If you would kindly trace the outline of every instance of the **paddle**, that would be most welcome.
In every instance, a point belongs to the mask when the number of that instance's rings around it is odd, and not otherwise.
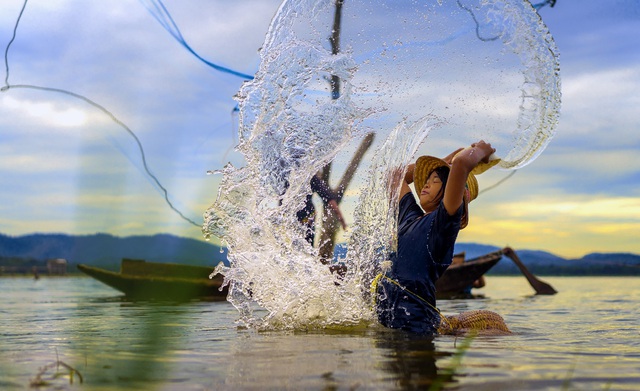
[[[536,292],[536,294],[545,295],[552,295],[558,292],[550,285],[536,278],[525,266],[518,257],[513,249],[509,247],[505,247],[502,251],[504,255],[510,258],[519,268],[530,284]]]

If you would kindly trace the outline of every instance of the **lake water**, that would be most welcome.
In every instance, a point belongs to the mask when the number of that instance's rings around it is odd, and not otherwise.
[[[238,328],[235,323],[238,316],[236,309],[226,302],[154,303],[125,301],[118,292],[89,278],[82,277],[33,279],[26,278],[0,278],[0,390],[26,390],[42,369],[41,379],[49,383],[39,389],[111,390],[118,389],[171,390],[372,390],[435,389],[477,390],[640,390],[640,281],[636,278],[542,278],[560,292],[553,296],[536,296],[523,277],[490,277],[482,299],[438,301],[441,311],[446,314],[475,309],[489,309],[502,314],[514,335],[470,339],[441,336],[429,339],[415,337],[374,326],[361,329],[286,332],[282,331],[260,332]],[[69,370],[53,365],[59,360],[77,370],[84,380],[80,384],[77,373],[70,384]]]

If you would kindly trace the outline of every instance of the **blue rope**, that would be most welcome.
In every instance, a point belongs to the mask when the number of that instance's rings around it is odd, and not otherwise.
[[[544,1],[536,4],[532,4],[533,7],[537,10],[541,8],[546,5],[550,5],[550,7],[554,7],[556,0],[546,0]]]
[[[471,9],[467,7],[466,7],[458,0],[457,2],[458,6],[468,12],[471,16],[476,26],[475,32],[478,39],[485,42],[494,41],[501,37],[500,36],[496,36],[488,38],[481,37],[480,32],[480,25],[475,15]]]
[[[125,124],[121,121],[113,114],[103,106],[84,96],[67,90],[26,84],[20,85],[11,85],[9,82],[9,63],[8,56],[9,50],[16,37],[18,26],[27,4],[28,0],[24,0],[24,2],[13,29],[13,35],[6,47],[4,56],[6,73],[5,78],[5,85],[0,88],[0,92],[6,92],[13,88],[25,88],[43,91],[54,92],[64,94],[81,100],[100,110],[109,117],[114,122],[128,132],[135,141],[138,147],[144,169],[146,173],[153,181],[158,188],[162,191],[165,201],[171,209],[179,215],[184,220],[197,227],[202,226],[187,217],[173,205],[169,198],[168,190],[162,185],[158,179],[150,170],[148,166],[144,149],[140,140],[136,134]]]
[[[250,75],[233,70],[213,63],[205,59],[195,52],[185,40],[176,24],[168,11],[165,7],[161,0],[139,0],[154,18],[185,48],[197,58],[209,66],[219,71],[231,74],[251,81],[254,77]]]

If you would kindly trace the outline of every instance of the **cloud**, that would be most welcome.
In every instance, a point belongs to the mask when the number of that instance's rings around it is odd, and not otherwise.
[[[74,155],[68,156],[60,156],[59,152],[51,151],[47,154],[42,154],[35,155],[27,152],[27,153],[16,151],[3,154],[3,160],[0,166],[0,172],[5,170],[11,172],[10,176],[21,175],[27,175],[33,173],[45,174],[44,173],[60,172],[72,170],[76,170],[78,166],[78,156]],[[9,181],[9,174],[4,175],[5,181]]]
[[[572,197],[568,196],[562,199],[555,199],[551,197],[533,197],[523,201],[510,203],[503,206],[506,214],[518,218],[531,218],[544,220],[558,216],[566,217],[576,222],[599,221],[603,220],[628,221],[640,221],[640,198],[622,197],[607,197],[597,196],[589,197],[580,195]]]
[[[640,70],[637,44],[639,6],[636,0],[563,2],[539,11],[559,46],[564,100],[557,135],[539,158],[472,204],[472,221],[459,240],[539,248],[573,254],[605,249],[637,252],[638,204],[634,199],[640,195],[639,131]],[[242,80],[210,69],[179,45],[136,0],[115,3],[54,0],[29,3],[9,54],[10,81],[62,88],[87,96],[108,109],[136,133],[145,147],[150,168],[166,186],[172,199],[196,219],[215,198],[220,177],[205,177],[205,170],[221,168],[229,158],[243,165],[236,152],[222,159],[232,142],[231,109]],[[0,201],[3,205],[0,232],[17,233],[40,231],[137,233],[161,230],[201,235],[171,211],[142,169],[141,156],[132,138],[101,112],[77,100],[52,93],[15,89],[0,94],[0,175],[3,179]],[[280,0],[231,2],[223,0],[164,1],[187,40],[204,58],[250,74],[258,68],[258,50]],[[502,94],[498,84],[490,91],[465,96],[461,114],[451,109],[435,112],[455,123],[459,114],[488,128],[495,125],[492,142],[507,144],[509,134],[500,120],[513,121],[519,95]],[[452,85],[449,79],[435,78],[427,83],[420,76],[416,82],[391,94],[379,94],[392,107],[416,103],[424,96],[453,89],[462,92],[464,85]],[[433,132],[419,153],[444,154],[478,134],[469,129],[465,136],[445,128]],[[520,74],[506,71],[496,74],[495,64],[470,70],[468,80],[519,85]],[[0,41],[8,43],[22,1],[7,1],[0,16]],[[359,182],[367,167],[362,165],[343,205],[348,216],[360,192]],[[484,189],[504,178],[509,172],[494,170],[479,178]],[[364,22],[385,23],[389,15],[367,15]],[[409,49],[409,43],[392,46],[399,51]]]
[[[563,109],[561,124],[565,132],[570,132],[570,137],[583,136],[597,139],[599,146],[620,144],[621,140],[626,145],[637,143],[640,139],[636,132],[629,131],[637,126],[638,113],[637,108],[640,104],[640,97],[637,92],[640,88],[640,66],[633,67],[611,68],[595,72],[587,72],[566,78],[563,82]],[[625,138],[612,137],[612,132],[624,134]],[[634,138],[629,141],[629,136]]]
[[[80,109],[75,107],[61,107],[61,105],[50,101],[37,101],[25,99],[19,99],[5,95],[0,102],[6,109],[14,111],[14,116],[30,117],[36,120],[39,127],[46,126],[50,130],[64,129],[72,127],[78,127],[87,123],[88,115],[86,111]]]
[[[566,200],[554,200],[547,197],[537,196],[525,200],[495,204],[472,205],[470,225],[459,235],[459,241],[470,241],[482,243],[491,243],[501,246],[507,245],[522,249],[536,249],[543,248],[562,256],[578,258],[590,252],[637,252],[637,233],[640,228],[640,200],[636,198],[592,198],[578,197]]]

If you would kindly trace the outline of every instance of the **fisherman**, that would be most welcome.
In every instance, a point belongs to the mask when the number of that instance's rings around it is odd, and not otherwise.
[[[422,155],[415,163],[408,166],[403,176],[399,169],[393,179],[400,187],[399,204],[397,253],[392,254],[391,268],[375,280],[376,310],[379,322],[386,327],[405,330],[416,333],[432,335],[437,333],[442,321],[436,306],[435,283],[452,261],[454,246],[459,231],[468,225],[468,204],[478,196],[478,184],[474,174],[483,172],[497,163],[497,159],[490,162],[489,158],[496,151],[490,144],[480,140],[467,148],[455,151],[444,159]],[[419,197],[419,204],[415,199],[408,185],[413,182]]]
[[[479,289],[484,287],[487,284],[483,275],[482,275],[477,279],[470,285],[464,287],[463,293],[470,295],[473,288]],[[452,261],[452,265],[463,265],[465,262],[465,254],[463,251],[462,253],[454,255]]]

